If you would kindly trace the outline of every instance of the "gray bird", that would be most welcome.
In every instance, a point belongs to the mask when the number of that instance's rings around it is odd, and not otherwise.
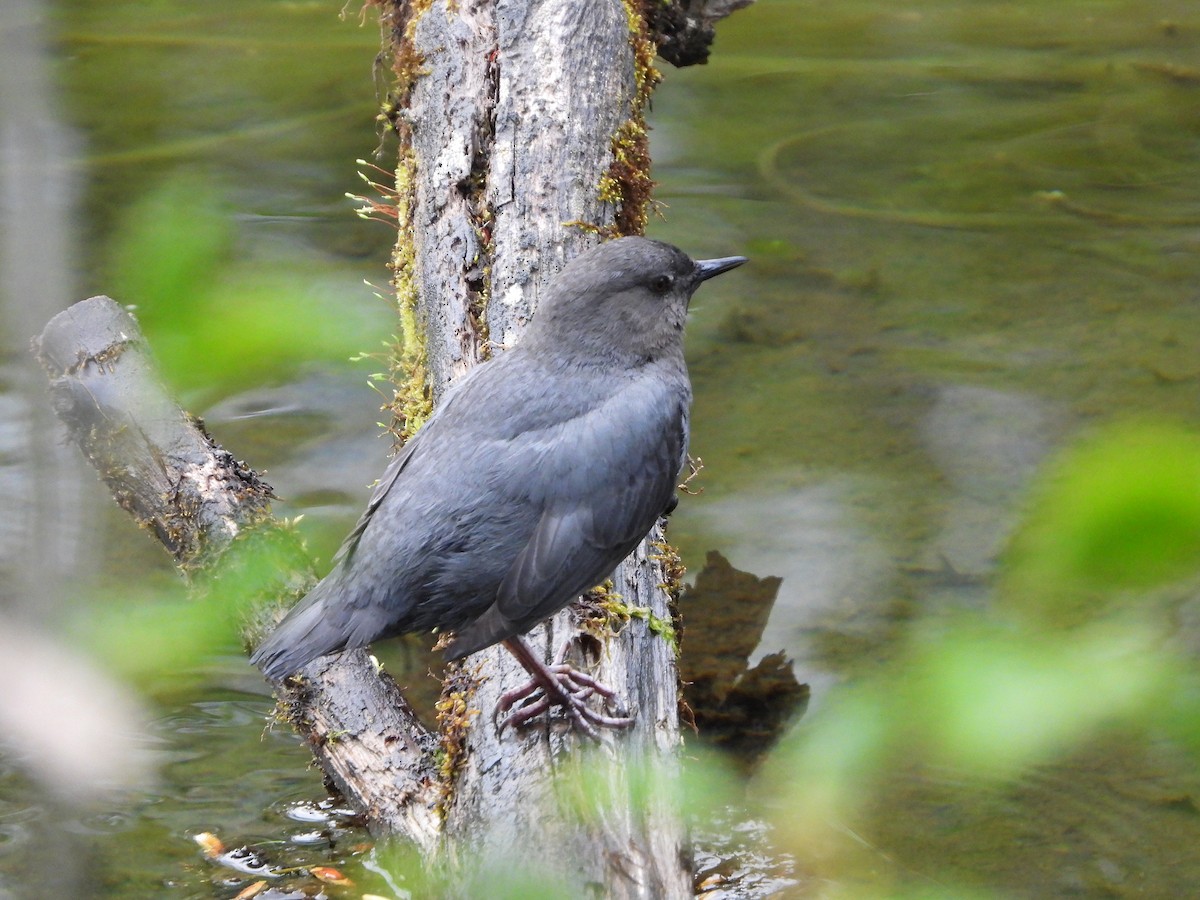
[[[607,242],[579,256],[557,275],[516,347],[477,367],[450,386],[439,409],[389,464],[363,514],[337,554],[334,569],[295,606],[251,658],[269,679],[280,679],[318,657],[406,632],[454,631],[444,656],[452,661],[502,641],[532,675],[530,685],[501,701],[504,708],[538,690],[541,700],[511,714],[511,724],[553,705],[564,705],[576,726],[594,735],[590,724],[625,726],[631,719],[597,714],[582,702],[593,692],[612,700],[612,692],[586,675],[537,660],[518,636],[607,578],[675,502],[676,481],[686,458],[691,390],[683,352],[683,333],[690,298],[701,282],[746,262],[744,256],[695,261],[674,246],[636,236]]]

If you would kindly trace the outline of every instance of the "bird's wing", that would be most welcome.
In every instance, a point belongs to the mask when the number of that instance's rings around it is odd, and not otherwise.
[[[627,436],[607,444],[607,450],[579,465],[578,470],[564,474],[563,492],[547,505],[531,538],[515,560],[499,588],[494,606],[477,622],[462,631],[452,654],[464,654],[529,628],[605,578],[651,529],[672,498],[686,443],[684,401],[654,428],[626,429]],[[605,429],[620,431],[620,421]]]
[[[344,563],[349,566],[361,538],[375,512],[395,483],[400,474],[419,450],[422,444],[419,433],[409,439],[388,466],[376,485],[365,509],[353,529],[347,536],[333,558],[333,564]]]
[[[340,563],[343,570],[350,570],[359,543],[385,499],[402,479],[402,475],[416,460],[452,471],[466,456],[483,451],[487,441],[496,436],[476,433],[470,413],[471,408],[489,408],[514,393],[532,392],[536,400],[538,379],[505,379],[501,374],[501,365],[513,362],[515,351],[500,359],[472,369],[448,386],[440,404],[425,425],[407,441],[379,479],[361,516],[333,558],[335,566]],[[533,403],[517,404],[518,413],[499,425],[506,425],[516,434],[521,432],[521,412],[528,413]],[[474,395],[474,407],[469,399],[465,405],[457,402],[459,397]],[[430,458],[423,448],[434,446],[434,456]],[[448,452],[461,451],[454,456]]]

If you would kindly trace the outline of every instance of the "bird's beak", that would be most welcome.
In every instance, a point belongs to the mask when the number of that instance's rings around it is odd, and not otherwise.
[[[737,256],[695,261],[694,278],[697,285],[702,282],[743,264],[748,261],[746,257]]]

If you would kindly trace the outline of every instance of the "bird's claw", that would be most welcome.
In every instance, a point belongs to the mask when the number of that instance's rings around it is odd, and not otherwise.
[[[571,642],[567,641],[559,651],[553,664],[545,668],[546,681],[535,674],[528,682],[501,695],[496,706],[496,714],[511,712],[498,726],[500,732],[508,727],[522,725],[554,706],[561,706],[567,713],[576,729],[598,742],[601,737],[595,727],[614,728],[625,728],[633,725],[634,719],[618,707],[615,715],[605,715],[590,708],[586,701],[595,694],[615,706],[616,694],[614,690],[591,676],[575,669],[564,661]]]

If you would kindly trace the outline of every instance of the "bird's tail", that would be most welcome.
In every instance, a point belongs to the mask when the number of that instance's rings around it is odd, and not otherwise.
[[[280,680],[318,657],[345,649],[348,638],[327,613],[325,599],[328,592],[323,583],[315,587],[300,603],[291,610],[277,627],[257,648],[251,656],[251,663],[258,667],[269,680]]]

